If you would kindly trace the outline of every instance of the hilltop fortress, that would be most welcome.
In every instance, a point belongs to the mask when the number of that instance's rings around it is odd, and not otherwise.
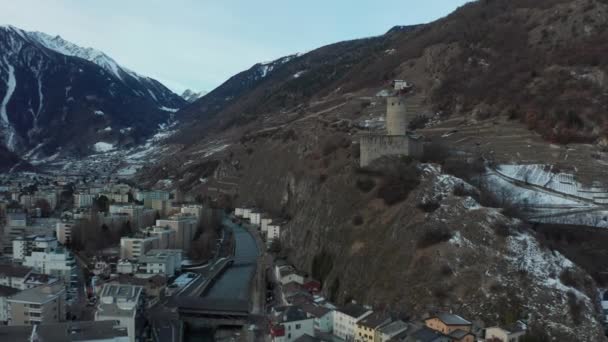
[[[390,96],[386,98],[386,134],[369,134],[363,135],[360,139],[360,167],[368,166],[374,160],[383,156],[396,155],[402,155],[411,156],[416,158],[422,156],[423,147],[423,143],[420,137],[408,132],[408,126],[416,114],[412,106],[408,106],[407,100],[404,96]]]

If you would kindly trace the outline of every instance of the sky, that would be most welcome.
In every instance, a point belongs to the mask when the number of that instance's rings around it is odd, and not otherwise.
[[[298,0],[87,0],[0,0],[0,24],[11,25],[30,31],[39,31],[55,35],[82,46],[95,48],[103,51],[122,65],[141,74],[157,79],[176,92],[187,89],[211,91],[233,75],[259,62],[268,61],[290,54],[308,51],[334,42],[383,34],[395,25],[406,25],[430,22],[448,14],[468,1],[464,0],[430,0],[424,1],[404,0]]]

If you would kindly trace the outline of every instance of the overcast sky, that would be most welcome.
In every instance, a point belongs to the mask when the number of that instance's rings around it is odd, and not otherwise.
[[[425,1],[403,0],[284,0],[115,0],[0,0],[0,24],[9,24],[31,31],[40,31],[53,35],[58,35],[77,44],[102,50],[121,64],[137,72],[157,79],[173,90],[180,92],[187,88],[210,91],[230,77],[258,62],[272,60],[282,56],[310,50],[333,42],[382,34],[393,26],[428,22],[447,15],[467,0],[429,0]]]

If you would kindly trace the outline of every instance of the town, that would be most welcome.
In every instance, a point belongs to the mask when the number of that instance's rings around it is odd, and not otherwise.
[[[323,284],[297,269],[281,256],[281,237],[288,218],[274,217],[255,207],[217,208],[212,201],[188,201],[174,191],[139,189],[128,181],[113,179],[103,181],[30,173],[2,175],[0,190],[4,197],[0,205],[4,231],[2,237],[3,254],[0,266],[0,319],[6,326],[0,326],[0,336],[19,339],[28,336],[55,337],[79,335],[72,341],[180,341],[200,330],[210,329],[215,338],[237,338],[283,342],[300,341],[519,341],[526,333],[525,321],[516,321],[508,326],[482,327],[453,312],[437,311],[416,318],[405,312],[392,312],[357,302],[333,303],[322,295]],[[243,277],[230,277],[231,272],[244,273]]]

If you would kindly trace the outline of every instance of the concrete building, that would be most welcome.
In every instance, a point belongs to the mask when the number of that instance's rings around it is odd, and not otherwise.
[[[119,327],[126,328],[130,342],[135,342],[139,334],[139,325],[137,321],[137,316],[141,311],[144,305],[143,287],[139,286],[116,284],[105,284],[102,289],[98,305],[95,314],[95,321],[119,321]]]
[[[252,211],[249,215],[249,219],[251,224],[256,226],[260,226],[261,224],[261,219],[263,214],[261,211],[257,210],[252,210]]]
[[[49,237],[37,237],[34,241],[34,245],[30,254],[26,256],[22,265],[33,268],[34,271],[59,278],[67,284],[71,281],[71,277],[76,271],[76,262],[71,252],[62,247],[59,247],[55,238]]]
[[[159,237],[159,244],[158,249],[174,249],[176,244],[176,231],[170,228],[165,226],[166,227],[152,226],[154,227],[149,227],[143,230],[142,233],[147,236],[155,237]]]
[[[8,303],[8,299],[14,295],[20,292],[20,290],[12,287],[0,285],[0,324],[7,324],[9,319],[9,315],[8,310],[9,310]]]
[[[158,236],[142,236],[138,237],[122,237],[120,241],[120,255],[122,259],[137,259],[149,251],[153,249],[158,249],[160,244],[160,240]]]
[[[197,229],[197,220],[195,216],[186,214],[177,214],[166,219],[156,220],[156,226],[163,227],[168,227],[176,232],[175,248],[184,250],[185,251],[189,250],[192,241],[196,233]]]
[[[358,304],[350,303],[334,311],[333,326],[333,334],[338,337],[346,341],[354,341],[356,332],[356,323],[360,320],[372,314],[372,311],[368,308]]]
[[[62,222],[57,222],[56,227],[56,235],[58,242],[64,245],[69,244],[71,243],[72,229],[74,226],[74,222],[70,221],[60,221]]]
[[[133,262],[126,260],[122,259],[124,260],[119,260],[116,266],[116,272],[119,274],[132,274],[136,273],[137,269],[137,265]]]
[[[128,216],[130,224],[133,229],[139,229],[144,227],[144,207],[137,205],[110,205],[109,210],[110,214],[125,214]]]
[[[281,225],[272,223],[267,225],[266,236],[267,242],[271,242],[276,239],[280,239],[281,227]]]
[[[140,273],[153,274],[160,274],[169,278],[174,276],[181,268],[182,254],[182,250],[177,250],[157,249],[155,250],[151,250],[143,256],[139,258],[138,266],[138,270]]]
[[[28,325],[52,323],[65,321],[66,311],[65,286],[61,283],[57,283],[52,285],[47,285],[24,290],[8,299],[8,305],[9,325]]]
[[[7,216],[7,221],[6,226],[9,227],[26,227],[28,224],[28,219],[26,214],[24,213],[8,213]]]
[[[290,306],[285,308],[285,310],[276,314],[274,318],[274,324],[271,329],[271,337],[273,342],[291,342],[305,335],[313,336],[315,335],[314,328],[314,319],[310,317],[298,306]]]
[[[75,194],[74,195],[74,206],[77,208],[87,208],[92,207],[93,204],[97,196],[89,193],[77,193]]]
[[[190,204],[186,205],[182,205],[179,211],[183,214],[189,214],[195,216],[200,222],[203,212],[203,206],[198,204]]]

